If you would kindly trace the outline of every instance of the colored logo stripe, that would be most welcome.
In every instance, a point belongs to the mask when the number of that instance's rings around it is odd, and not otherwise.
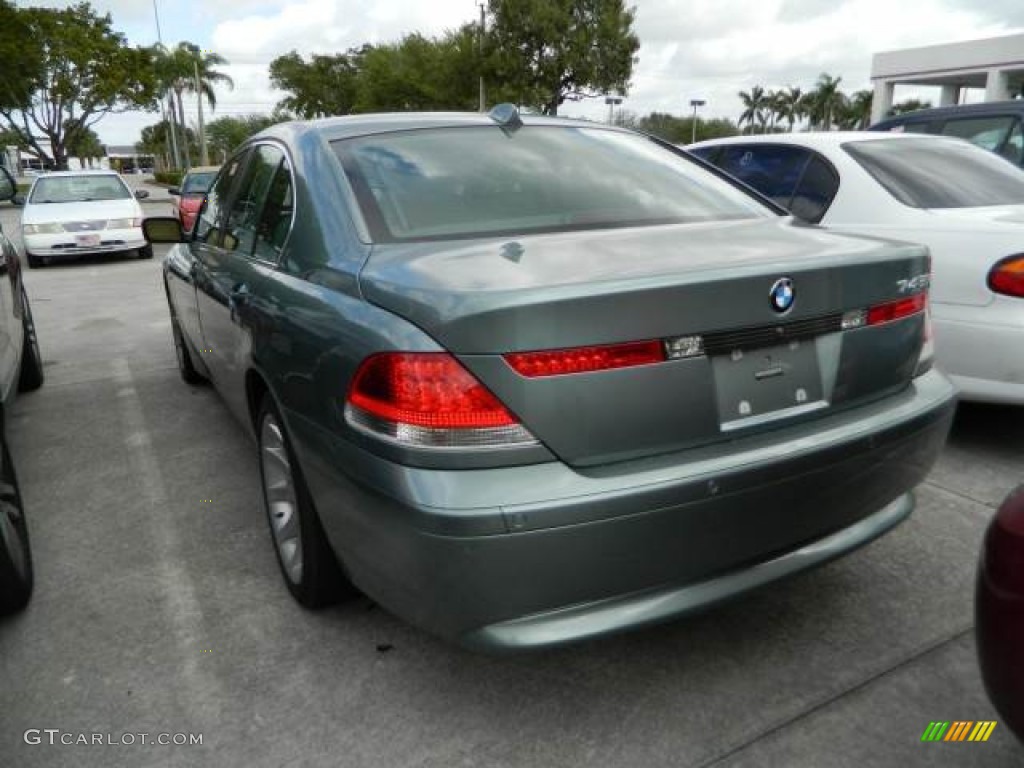
[[[975,742],[984,742],[989,739],[997,723],[993,721],[931,721],[921,737],[921,742],[935,742],[939,741],[952,742],[970,741]]]

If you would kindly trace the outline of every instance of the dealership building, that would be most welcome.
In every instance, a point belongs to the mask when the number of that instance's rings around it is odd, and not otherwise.
[[[873,56],[871,76],[874,86],[874,97],[872,107],[872,123],[879,121],[887,115],[893,104],[895,86],[938,86],[940,90],[939,106],[953,105],[962,102],[965,89],[984,89],[984,101],[997,101],[1020,97],[1024,91],[1024,33],[1009,36],[877,53]]]

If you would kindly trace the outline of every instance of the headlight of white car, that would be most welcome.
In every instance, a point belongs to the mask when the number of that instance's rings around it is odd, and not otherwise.
[[[142,224],[142,218],[125,218],[123,219],[112,219],[107,221],[107,229],[119,229],[140,228]]]
[[[61,234],[64,230],[63,225],[59,223],[44,223],[40,224],[28,224],[23,226],[23,232],[25,235],[46,234]]]

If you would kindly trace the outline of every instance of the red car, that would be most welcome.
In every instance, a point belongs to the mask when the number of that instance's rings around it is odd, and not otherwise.
[[[990,524],[985,537],[977,581],[976,600],[976,629],[978,654],[983,679],[991,701],[1009,728],[1024,741],[1024,485],[1021,485],[1006,498]]]
[[[197,215],[207,192],[221,166],[198,166],[189,170],[183,179],[180,187],[172,187],[167,191],[175,198],[173,202],[174,214],[180,221],[185,232],[191,231]]]

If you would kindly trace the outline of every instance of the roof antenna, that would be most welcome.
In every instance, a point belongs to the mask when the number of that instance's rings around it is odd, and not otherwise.
[[[518,108],[513,103],[500,103],[495,106],[489,111],[488,115],[492,120],[498,124],[506,135],[510,135],[522,127],[523,123],[519,114]]]

